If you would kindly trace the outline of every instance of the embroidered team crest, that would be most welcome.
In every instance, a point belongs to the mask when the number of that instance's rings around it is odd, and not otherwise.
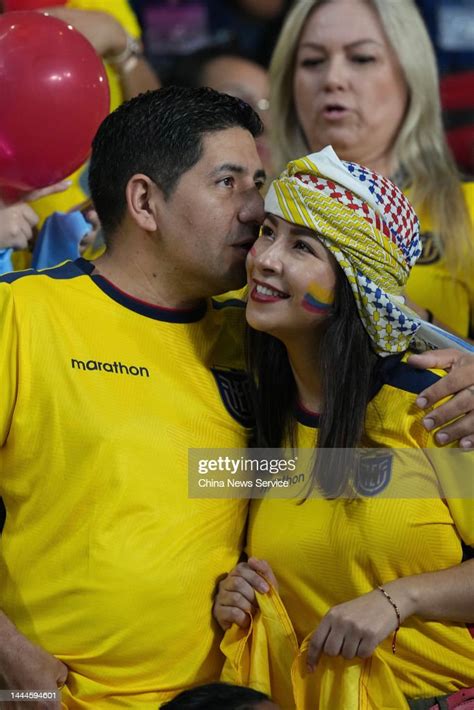
[[[221,370],[217,368],[211,368],[217,384],[222,401],[228,412],[238,423],[247,428],[253,426],[254,420],[251,404],[250,391],[250,384],[248,376],[245,372],[238,370]]]
[[[370,452],[359,455],[355,480],[355,488],[360,495],[370,497],[378,494],[387,487],[391,479],[392,467],[392,454],[384,452],[385,453]]]

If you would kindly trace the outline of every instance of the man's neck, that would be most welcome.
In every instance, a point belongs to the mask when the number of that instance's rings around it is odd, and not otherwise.
[[[99,275],[105,278],[122,291],[133,297],[154,305],[172,309],[191,310],[199,306],[204,299],[186,294],[183,284],[183,279],[166,267],[166,260],[160,258],[158,249],[153,244],[150,237],[149,244],[138,238],[134,247],[130,247],[131,240],[123,239],[121,234],[114,242],[113,246],[94,262],[94,274]]]

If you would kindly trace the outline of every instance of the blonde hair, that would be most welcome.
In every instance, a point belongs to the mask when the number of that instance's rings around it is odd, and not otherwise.
[[[409,104],[393,150],[398,166],[410,182],[410,199],[418,213],[426,210],[431,218],[433,231],[438,235],[450,269],[453,275],[466,266],[472,258],[472,226],[460,184],[460,176],[445,139],[442,123],[437,69],[435,56],[426,28],[413,0],[366,0],[375,10],[402,69],[409,92]],[[316,8],[334,0],[297,0],[286,21],[276,46],[270,66],[273,156],[277,169],[282,170],[289,161],[308,153],[311,149],[307,142],[298,119],[294,99],[293,80],[300,37],[309,17]]]

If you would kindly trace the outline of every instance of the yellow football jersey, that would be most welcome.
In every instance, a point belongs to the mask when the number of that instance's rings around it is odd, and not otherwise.
[[[368,406],[366,421],[369,446],[385,448],[361,457],[355,484],[357,496],[352,499],[309,498],[301,505],[301,497],[278,500],[267,498],[251,501],[247,553],[269,562],[279,583],[279,593],[266,596],[249,632],[241,632],[234,627],[226,636],[222,646],[228,658],[223,680],[236,681],[270,692],[285,710],[326,710],[330,707],[352,710],[408,707],[405,697],[431,697],[474,685],[474,641],[466,624],[430,621],[414,616],[404,622],[398,634],[396,656],[391,653],[391,638],[384,640],[370,660],[321,657],[314,676],[305,672],[305,656],[309,638],[325,614],[335,605],[351,600],[397,578],[446,568],[460,563],[474,540],[474,487],[472,483],[473,454],[455,451],[462,466],[461,480],[471,481],[472,499],[450,498],[443,492],[449,481],[449,456],[437,458],[433,437],[420,425],[423,414],[414,404],[417,394],[439,377],[434,372],[414,370],[394,356],[384,361],[380,387]],[[298,446],[312,448],[317,436],[318,418],[302,411],[298,413]],[[407,497],[390,493],[389,486],[402,486],[404,492],[409,481]],[[399,453],[394,459],[389,449],[397,448]],[[433,451],[425,456],[422,450],[417,446]]]
[[[439,241],[433,232],[430,216],[423,212],[418,213],[423,249],[422,254],[410,273],[406,289],[407,294],[417,305],[431,310],[435,317],[459,334],[464,337],[474,333],[474,279],[472,273],[466,269],[465,273],[453,277],[450,273],[440,250]],[[474,244],[474,182],[462,184],[464,196],[473,227],[472,240]],[[410,198],[410,191],[406,193]]]
[[[155,708],[181,689],[218,678],[222,665],[218,633],[210,615],[217,577],[238,563],[247,508],[246,501],[192,499],[188,498],[188,448],[244,446],[249,417],[242,361],[243,308],[211,301],[192,311],[167,310],[143,303],[119,291],[104,278],[92,274],[93,265],[82,259],[46,271],[9,274],[0,279],[0,316],[2,339],[0,354],[0,491],[8,514],[0,542],[0,607],[24,635],[65,662],[70,670],[62,706],[69,709]]]

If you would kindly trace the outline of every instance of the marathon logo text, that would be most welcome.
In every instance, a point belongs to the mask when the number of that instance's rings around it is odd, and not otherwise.
[[[144,377],[149,378],[150,376],[149,370],[145,367],[132,365],[124,365],[123,363],[115,361],[113,363],[109,362],[102,362],[94,360],[87,360],[87,361],[71,358],[71,364],[73,369],[77,369],[85,371],[97,371],[120,375],[127,375],[137,377]]]

